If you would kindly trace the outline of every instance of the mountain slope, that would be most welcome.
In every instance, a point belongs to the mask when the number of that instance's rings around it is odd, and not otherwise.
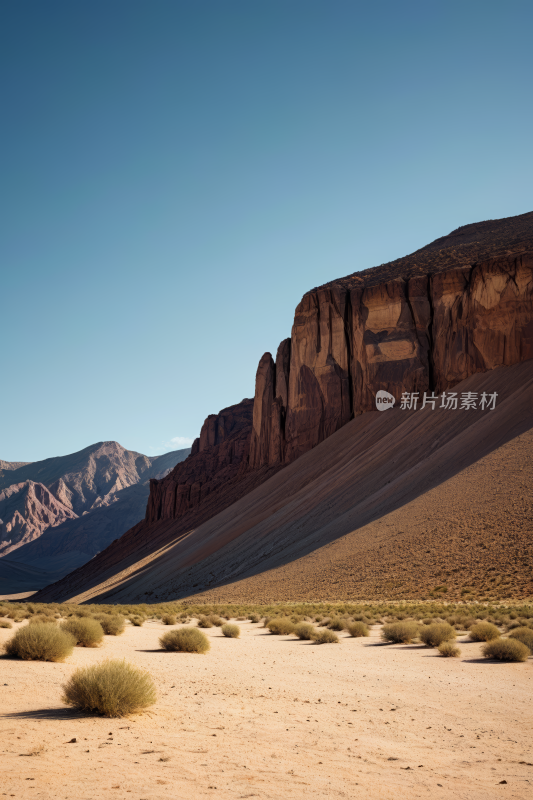
[[[454,574],[448,597],[454,596],[466,584],[481,590],[490,568],[513,579],[508,590],[533,593],[531,535],[533,512],[531,481],[533,477],[533,360],[472,377],[457,386],[460,392],[499,393],[495,410],[393,410],[362,415],[228,508],[184,536],[170,539],[171,524],[161,522],[151,530],[161,544],[163,527],[167,526],[167,543],[141,558],[125,557],[121,571],[114,567],[102,570],[96,559],[39,594],[36,599],[117,602],[144,602],[182,597],[259,600],[421,595],[443,582],[443,570]],[[485,548],[487,540],[494,546],[489,555]],[[460,486],[468,484],[469,490],[461,496]],[[499,503],[493,503],[495,491],[499,491]]]
[[[41,536],[46,529],[57,526],[68,519],[75,519],[76,515],[71,508],[65,506],[42,484],[27,480],[25,482],[13,484],[0,492],[0,556],[6,555],[13,550]]]

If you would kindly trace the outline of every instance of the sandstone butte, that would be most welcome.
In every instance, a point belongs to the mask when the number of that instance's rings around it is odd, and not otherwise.
[[[280,343],[275,359],[265,352],[258,365],[254,400],[247,399],[207,418],[188,458],[161,480],[152,480],[145,519],[85,566],[35,597],[42,600],[71,596],[85,583],[94,584],[98,575],[115,572],[125,557],[134,560],[185,536],[253,490],[366,412],[375,412],[374,397],[380,388],[399,398],[403,392],[432,392],[439,394],[480,373],[519,364],[533,358],[533,211],[521,216],[466,225],[404,258],[330,282],[306,293],[296,309],[291,337]]]

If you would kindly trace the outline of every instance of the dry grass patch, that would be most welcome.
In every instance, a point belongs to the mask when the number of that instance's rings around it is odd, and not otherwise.
[[[275,635],[288,635],[294,632],[296,626],[291,619],[282,617],[270,620],[266,626],[270,632]]]
[[[210,643],[207,637],[201,631],[196,628],[183,628],[165,633],[159,640],[160,644],[165,650],[176,652],[206,653],[210,648]]]
[[[125,619],[123,616],[116,614],[95,614],[94,617],[101,625],[106,635],[119,635],[123,633],[125,629]]]
[[[3,628],[8,629],[12,628],[12,623],[6,620],[0,620],[0,628]]]
[[[526,646],[533,652],[533,629],[526,627],[522,627],[518,628],[515,628],[510,635],[510,638],[515,639],[521,642]]]
[[[347,629],[352,637],[369,637],[370,633],[369,627],[365,623],[360,621],[356,621],[348,624]]]
[[[76,639],[76,644],[80,646],[89,647],[96,647],[101,643],[104,637],[104,631],[100,623],[96,620],[88,617],[82,618],[73,618],[68,620],[60,625],[60,629],[69,633]]]
[[[417,623],[410,621],[404,621],[384,625],[381,632],[382,640],[393,643],[410,643],[419,636],[419,627]]]
[[[439,647],[442,643],[450,641],[456,638],[456,631],[449,623],[438,623],[422,627],[419,631],[419,637],[423,643],[430,647]]]
[[[439,645],[438,648],[440,654],[445,657],[458,657],[462,654],[459,648],[458,648],[453,640],[446,640]]]
[[[312,640],[313,636],[317,632],[315,628],[311,623],[305,622],[301,622],[295,626],[293,633],[301,640]]]
[[[32,625],[35,624],[51,624],[56,625],[57,623],[56,619],[52,616],[46,615],[35,615],[29,619],[28,624]]]
[[[232,638],[239,638],[240,634],[240,629],[238,625],[226,623],[221,626],[221,631],[225,637]]]
[[[172,626],[177,624],[177,620],[176,616],[172,615],[166,615],[162,617],[162,623],[166,625]]]
[[[156,702],[156,692],[154,684],[148,673],[120,660],[110,660],[99,664],[76,670],[64,687],[63,702],[85,711],[96,712],[108,717],[121,717],[140,711]]]
[[[212,622],[209,618],[204,616],[200,616],[198,620],[198,627],[201,628],[207,629],[213,627],[213,623]]]
[[[481,622],[471,626],[469,633],[469,637],[472,641],[481,642],[486,642],[494,640],[500,637],[500,630],[494,625],[487,622]]]
[[[217,615],[209,615],[208,619],[212,624],[214,626],[218,627],[222,627],[224,624],[224,620],[222,619]]]
[[[3,647],[8,655],[20,658],[24,660],[38,660],[56,662],[62,661],[71,654],[76,643],[75,638],[69,633],[59,629],[56,625],[36,624],[22,627],[15,634]]]
[[[326,628],[313,634],[312,638],[317,644],[334,643],[339,643],[339,639],[336,633],[330,629]]]
[[[520,662],[526,661],[531,654],[531,650],[519,640],[510,638],[505,639],[499,638],[487,642],[482,649],[484,657],[507,661]]]

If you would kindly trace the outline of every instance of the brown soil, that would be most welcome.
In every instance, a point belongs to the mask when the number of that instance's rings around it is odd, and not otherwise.
[[[525,800],[530,797],[533,769],[530,751],[531,721],[523,712],[529,706],[533,684],[533,660],[519,664],[493,663],[480,659],[481,645],[457,639],[463,657],[448,660],[419,645],[380,645],[377,627],[369,639],[353,639],[341,633],[339,645],[321,645],[270,635],[260,626],[241,622],[241,639],[225,639],[218,628],[207,630],[213,649],[205,656],[158,651],[158,638],[168,627],[148,621],[143,628],[128,627],[122,637],[106,637],[101,649],[78,648],[64,664],[2,660],[0,735],[2,743],[2,791],[5,796],[33,800],[97,800],[104,798],[147,800],[204,798],[367,798],[377,800],[429,797],[481,800],[506,796]],[[149,670],[158,687],[158,700],[149,713],[125,719],[106,719],[70,710],[60,703],[61,687],[76,667],[99,662],[105,657],[125,657],[130,662]],[[0,642],[9,638],[14,631],[0,629]]]

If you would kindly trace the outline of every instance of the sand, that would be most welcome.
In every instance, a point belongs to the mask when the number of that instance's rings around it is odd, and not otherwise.
[[[377,626],[368,639],[353,639],[342,633],[339,645],[318,645],[288,637],[271,636],[262,626],[240,621],[241,639],[225,639],[218,628],[205,630],[213,646],[207,655],[168,653],[158,650],[158,638],[168,627],[149,621],[141,628],[130,627],[119,637],[106,636],[102,648],[78,649],[62,664],[0,660],[0,729],[2,776],[0,796],[37,800],[96,800],[100,798],[139,800],[218,798],[394,798],[531,798],[533,785],[532,731],[533,659],[521,664],[493,663],[480,658],[481,646],[460,635],[461,659],[445,659],[421,645],[382,645]],[[149,712],[124,719],[105,719],[73,711],[60,703],[61,686],[76,667],[96,663],[107,657],[121,657],[150,671],[158,688],[158,701]],[[1,643],[11,637],[13,630],[0,629]]]

